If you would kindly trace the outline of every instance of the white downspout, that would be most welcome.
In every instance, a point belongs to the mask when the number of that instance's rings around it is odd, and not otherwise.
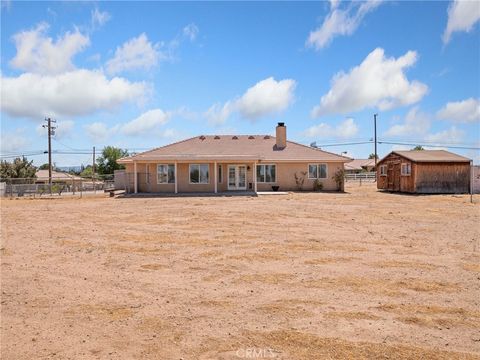
[[[178,192],[178,183],[177,168],[178,168],[177,166],[177,162],[174,163],[175,169],[175,194],[179,193]]]
[[[256,172],[257,167],[257,163],[255,160],[254,165],[254,170],[253,168],[254,177],[254,190],[256,194],[257,192],[257,170]]]
[[[137,164],[138,163],[134,162],[134,193],[136,194],[138,192],[138,188],[137,173]]]
[[[214,162],[214,192],[216,195],[217,191],[217,182],[218,184],[217,177],[217,162]]]

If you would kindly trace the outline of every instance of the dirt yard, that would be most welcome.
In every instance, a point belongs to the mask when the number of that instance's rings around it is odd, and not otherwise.
[[[347,194],[311,193],[253,197],[125,198],[6,200],[1,201],[1,359],[86,359],[90,358],[113,359],[324,359],[350,358],[361,359],[480,359],[480,196],[475,198],[476,204],[469,204],[469,196],[411,196],[377,192],[372,186],[347,186]]]

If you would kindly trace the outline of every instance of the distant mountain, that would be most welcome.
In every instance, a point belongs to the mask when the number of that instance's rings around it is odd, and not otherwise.
[[[81,166],[65,166],[63,167],[57,167],[60,171],[67,172],[73,171],[76,172],[80,172],[82,170]]]

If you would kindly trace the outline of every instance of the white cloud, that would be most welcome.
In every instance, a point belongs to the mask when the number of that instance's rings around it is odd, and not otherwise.
[[[454,144],[461,143],[465,135],[464,131],[456,128],[454,125],[450,128],[436,133],[430,134],[425,137],[425,140],[431,143],[448,144]]]
[[[205,114],[210,123],[216,125],[223,124],[232,113],[239,112],[242,117],[253,121],[268,115],[284,111],[294,100],[294,92],[297,82],[291,79],[287,79],[276,81],[272,76],[259,82],[250,88],[240,97],[226,102],[223,106],[220,104],[216,104],[209,108]]]
[[[159,127],[167,123],[169,119],[170,115],[160,109],[154,109],[148,111],[131,121],[122,125],[120,129],[124,134],[129,135],[144,135],[150,132],[155,130]]]
[[[106,78],[103,72],[80,69],[57,75],[44,75],[25,73],[17,77],[4,77],[0,75],[2,85],[0,90],[1,96],[1,110],[14,117],[28,117],[42,121],[45,116],[72,116],[89,114],[99,110],[111,110],[126,102],[143,100],[149,88],[144,82],[131,82],[123,78],[115,77],[111,79]]]
[[[476,0],[453,0],[449,6],[448,11],[448,20],[446,28],[442,37],[443,43],[446,44],[450,41],[452,34],[459,31],[470,32],[474,26],[480,19],[480,3]]]
[[[359,129],[353,118],[347,118],[337,125],[338,126],[333,127],[329,124],[323,123],[311,127],[304,131],[304,136],[310,138],[341,138],[345,139],[347,138],[351,138],[357,134],[358,134]]]
[[[137,69],[143,69],[147,70],[157,65],[159,61],[165,59],[165,55],[160,50],[161,44],[154,44],[149,41],[145,33],[143,33],[135,38],[130,39],[121,46],[116,48],[115,56],[106,63],[107,72],[111,74]]]
[[[14,132],[10,132],[2,131],[1,136],[0,149],[1,153],[15,152],[26,149],[24,148],[29,145],[29,142],[24,134],[25,130],[20,128],[15,130]]]
[[[378,0],[370,0],[362,2],[352,2],[344,9],[340,9],[339,6],[340,2],[336,0],[330,2],[331,6],[331,10],[320,27],[310,33],[306,42],[307,46],[315,47],[317,50],[325,47],[332,41],[334,37],[341,35],[345,36],[352,35],[359,26],[365,16],[376,8],[382,3]]]
[[[107,11],[100,11],[96,6],[95,9],[91,11],[91,19],[92,27],[95,28],[103,26],[104,24],[110,20],[111,16]]]
[[[317,117],[328,114],[337,113],[343,114],[368,108],[377,108],[381,110],[386,110],[401,106],[408,105],[418,102],[428,91],[428,86],[416,80],[409,81],[405,74],[406,69],[414,65],[417,60],[417,52],[409,51],[404,55],[398,58],[386,58],[383,49],[377,48],[368,55],[361,64],[351,69],[349,73],[340,72],[333,77],[331,88],[321,99],[319,105],[314,107],[311,113],[313,117]]]
[[[89,37],[80,33],[77,28],[74,32],[67,32],[55,41],[45,35],[49,26],[47,23],[41,23],[36,28],[19,32],[13,36],[17,53],[10,63],[15,68],[35,73],[46,74],[59,74],[71,70],[75,68],[71,60],[74,55],[83,50],[90,44]]]
[[[235,106],[229,101],[222,105],[218,103],[213,105],[205,112],[205,116],[210,124],[216,126],[224,124],[228,118],[235,110]]]
[[[94,141],[101,141],[105,140],[110,132],[106,124],[101,122],[95,122],[90,124],[84,125],[84,128],[88,136]]]
[[[390,136],[397,137],[417,135],[423,135],[427,133],[430,128],[430,116],[427,114],[420,111],[418,107],[413,107],[415,108],[410,109],[406,116],[403,124],[398,124],[394,125],[389,129],[385,132],[385,136]]]
[[[192,23],[190,24],[189,24],[183,28],[183,35],[189,39],[190,41],[194,41],[198,35],[199,31],[199,29],[196,24]]]
[[[456,102],[449,102],[442,108],[437,112],[437,118],[462,123],[476,122],[480,121],[480,99],[470,98],[465,100]]]

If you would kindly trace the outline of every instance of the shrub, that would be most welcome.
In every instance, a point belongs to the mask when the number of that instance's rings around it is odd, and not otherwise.
[[[318,179],[317,178],[314,182],[313,189],[315,191],[322,191],[323,189],[323,183]]]
[[[337,170],[332,178],[335,180],[337,188],[337,191],[342,191],[344,183],[345,173],[344,169],[341,169]]]
[[[294,175],[297,188],[299,191],[303,190],[303,186],[307,172],[305,171],[304,171],[297,173],[297,171]]]

